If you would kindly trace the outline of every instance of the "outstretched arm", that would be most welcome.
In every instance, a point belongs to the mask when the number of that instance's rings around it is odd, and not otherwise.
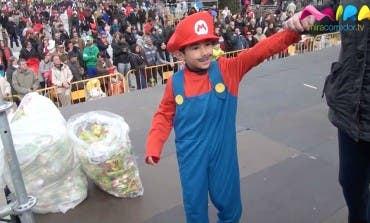
[[[288,30],[284,30],[258,42],[258,43],[251,48],[246,49],[241,52],[237,57],[231,58],[225,58],[221,57],[219,60],[221,72],[226,83],[230,86],[238,86],[239,82],[248,71],[262,62],[266,59],[275,54],[280,52],[285,49],[290,45],[297,42],[301,39],[300,34],[294,31]],[[237,89],[230,89],[232,93],[237,93]]]

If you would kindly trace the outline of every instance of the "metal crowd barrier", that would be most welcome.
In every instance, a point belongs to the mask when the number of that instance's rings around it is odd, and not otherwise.
[[[18,95],[11,95],[3,97],[3,100],[7,102],[14,102],[14,103],[21,100],[21,97]]]
[[[341,41],[340,33],[339,32],[335,32],[333,33],[329,33],[313,36],[303,36],[301,41],[292,45],[288,47],[288,55],[292,55],[315,51],[330,47],[332,46],[339,45]]]
[[[302,36],[302,40],[296,43],[291,45],[286,49],[279,53],[271,57],[269,60],[273,59],[277,59],[289,56],[291,56],[308,52],[311,52],[319,50],[340,44],[340,35],[339,31],[334,33],[329,33],[313,36],[306,35]]]
[[[231,51],[225,52],[223,56],[227,58],[230,58],[235,57],[244,50],[238,50],[236,51]]]
[[[338,45],[341,43],[341,37],[340,32],[336,32],[332,33],[329,33],[315,36],[314,39],[314,48],[315,50],[319,50],[333,46]]]
[[[130,87],[128,91],[135,89],[138,90],[150,87],[154,87],[160,85],[166,84],[168,78],[175,72],[183,68],[183,61],[172,62],[172,66],[169,64],[164,64],[152,66],[148,66],[144,68],[133,69],[129,70],[125,76],[126,80]]]
[[[70,100],[71,104],[74,104],[87,101],[94,100],[104,97],[108,96],[112,96],[124,93],[128,86],[125,86],[126,81],[123,75],[117,72],[110,74],[106,75],[74,82],[71,83],[71,89]],[[61,100],[57,94],[57,87],[55,86],[39,89],[37,91],[38,93],[47,97],[55,103],[57,107],[62,107]]]

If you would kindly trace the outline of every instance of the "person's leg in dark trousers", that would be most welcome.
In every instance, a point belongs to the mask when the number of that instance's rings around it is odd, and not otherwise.
[[[14,43],[13,35],[10,35],[9,38],[10,42],[9,40],[10,44],[11,49],[13,49],[13,41]]]
[[[158,79],[157,81],[158,76],[157,78],[158,73],[157,75],[158,71],[158,70],[155,66],[155,68],[152,68],[152,75],[154,79],[156,85],[157,83],[158,85]]]
[[[18,41],[17,34],[13,33],[15,34],[11,34],[10,37],[10,44],[12,49],[14,45],[13,46],[13,42],[15,42],[16,46],[19,47]]]
[[[370,142],[361,141],[357,142],[355,141],[343,131],[338,130],[339,154],[339,181],[342,187],[344,197],[349,210],[348,223],[369,223],[369,193],[370,167]]]
[[[152,84],[152,83],[154,80],[152,73],[152,70],[150,69],[145,69],[146,81],[148,84],[150,88]]]
[[[18,38],[18,37],[16,33],[14,33],[12,38],[14,39],[14,43],[15,42],[17,47],[19,47]]]
[[[145,70],[138,68],[137,67],[135,74],[137,86],[136,85],[137,89],[142,89],[147,88],[146,78],[145,77]]]

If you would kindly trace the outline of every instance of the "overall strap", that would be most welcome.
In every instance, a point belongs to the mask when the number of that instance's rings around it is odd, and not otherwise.
[[[175,101],[177,105],[179,105],[183,104],[185,96],[184,89],[184,70],[182,69],[178,71],[172,76],[172,83],[173,93],[175,97]]]
[[[212,87],[212,88],[216,93],[217,96],[222,99],[225,99],[226,95],[226,90],[227,92],[226,86],[222,78],[221,72],[219,68],[219,63],[216,61],[212,61],[211,64],[209,71],[209,76]]]

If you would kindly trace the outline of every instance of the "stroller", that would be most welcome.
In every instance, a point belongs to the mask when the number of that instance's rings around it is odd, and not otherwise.
[[[89,101],[99,99],[105,97],[106,97],[106,93],[104,93],[101,87],[101,83],[100,83],[99,79],[95,78],[87,82],[86,86],[87,96],[87,101]]]

